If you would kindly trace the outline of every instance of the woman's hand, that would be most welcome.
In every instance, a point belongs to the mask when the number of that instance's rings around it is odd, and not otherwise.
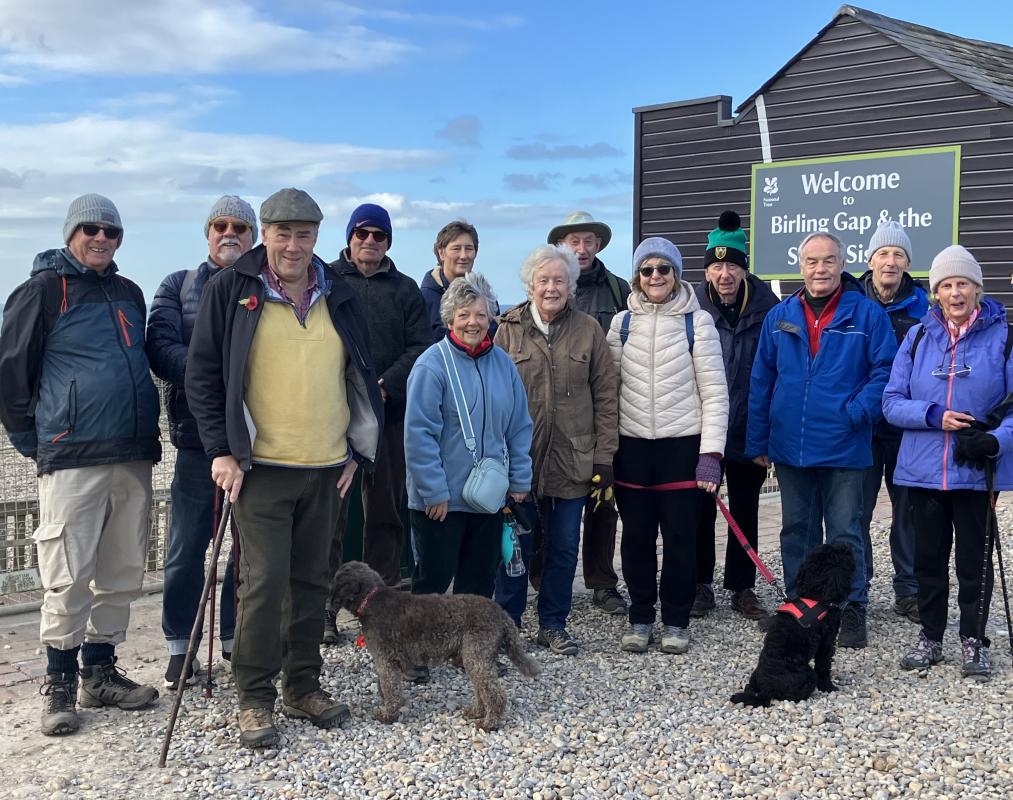
[[[718,489],[718,484],[712,482],[702,481],[697,481],[698,487],[703,490],[711,494],[715,494]]]
[[[426,506],[425,512],[428,518],[435,521],[440,522],[444,521],[448,512],[449,501],[445,501],[439,504],[430,506]]]
[[[524,502],[525,498],[527,497],[527,493],[521,492],[512,492],[508,494],[516,503],[520,503]]]
[[[974,416],[961,412],[949,410],[944,412],[942,419],[942,429],[946,431],[956,431],[970,427],[970,424],[975,421]]]

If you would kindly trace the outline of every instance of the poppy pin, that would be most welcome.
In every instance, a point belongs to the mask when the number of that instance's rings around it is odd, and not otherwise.
[[[240,305],[244,306],[248,311],[252,311],[256,309],[259,303],[258,299],[255,294],[248,297],[238,301]]]

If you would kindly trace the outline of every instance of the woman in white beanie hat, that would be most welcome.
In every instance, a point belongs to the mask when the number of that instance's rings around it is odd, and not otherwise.
[[[911,328],[898,351],[882,403],[888,422],[904,430],[893,480],[908,487],[915,530],[915,563],[921,631],[917,644],[900,661],[904,669],[925,669],[942,660],[942,640],[946,625],[950,550],[955,549],[963,675],[980,680],[990,678],[989,640],[983,636],[992,588],[991,558],[982,588],[982,562],[993,546],[989,532],[995,523],[989,490],[1013,489],[1013,460],[1007,456],[1013,443],[1013,414],[990,420],[990,413],[1013,387],[1013,371],[1009,364],[1008,329],[1004,305],[982,293],[982,270],[970,252],[958,244],[942,250],[932,262],[929,280],[935,303],[920,323]],[[985,471],[994,470],[994,484],[989,487]]]

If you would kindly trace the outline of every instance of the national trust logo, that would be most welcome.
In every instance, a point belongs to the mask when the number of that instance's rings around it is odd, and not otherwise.
[[[770,208],[780,200],[779,194],[778,177],[776,176],[764,177],[763,197],[762,198],[764,208]]]

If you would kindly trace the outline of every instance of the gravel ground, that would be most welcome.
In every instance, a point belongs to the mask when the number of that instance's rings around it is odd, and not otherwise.
[[[24,798],[324,798],[562,798],[601,797],[772,798],[921,798],[1010,797],[1013,790],[1013,724],[1009,720],[1013,689],[1001,594],[997,590],[990,625],[996,674],[989,683],[976,683],[961,679],[954,596],[943,663],[923,674],[900,671],[897,660],[917,636],[917,626],[893,614],[885,529],[876,526],[876,563],[884,574],[875,578],[869,613],[870,647],[861,651],[838,651],[833,673],[841,691],[802,703],[776,703],[769,709],[746,709],[727,702],[748,676],[761,645],[761,631],[728,610],[727,596],[719,591],[719,609],[691,626],[691,651],[685,656],[623,654],[617,644],[625,620],[607,617],[591,607],[587,593],[577,596],[569,629],[583,646],[577,658],[554,657],[530,644],[544,673],[528,681],[512,670],[504,680],[510,700],[502,729],[483,734],[462,718],[461,708],[471,700],[465,676],[448,667],[435,668],[431,684],[407,687],[408,704],[398,724],[382,726],[367,714],[377,698],[371,662],[349,634],[340,645],[325,650],[325,687],[352,707],[352,721],[345,729],[323,732],[280,715],[281,748],[256,754],[239,747],[234,717],[235,695],[226,673],[212,701],[189,692],[179,719],[167,770],[155,767],[169,709],[168,697],[146,712],[84,711],[81,733],[57,740],[38,734],[39,696],[27,691],[3,708],[0,730],[1,797]],[[160,652],[141,673],[154,677],[162,659]],[[1013,513],[1003,510],[1000,519],[1003,530],[1013,530]],[[523,634],[532,641],[536,623],[529,611]],[[764,552],[765,561],[777,565],[776,553]],[[771,606],[774,594],[760,592]]]

